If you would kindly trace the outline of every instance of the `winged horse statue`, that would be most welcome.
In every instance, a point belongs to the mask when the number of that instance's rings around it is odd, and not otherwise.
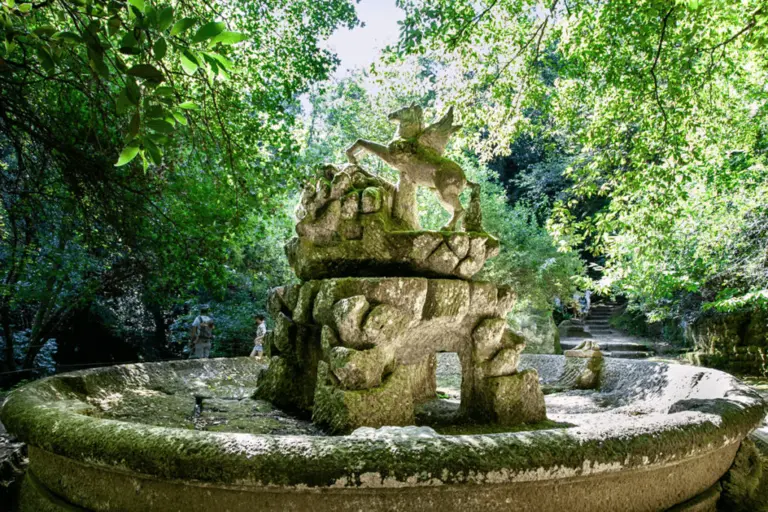
[[[435,191],[440,202],[451,216],[450,222],[441,229],[447,231],[456,231],[466,212],[458,198],[467,185],[473,188],[473,200],[479,197],[479,185],[468,181],[461,167],[453,161],[443,156],[449,137],[462,127],[453,123],[453,107],[439,120],[424,129],[422,108],[415,103],[389,114],[388,119],[398,124],[398,128],[394,138],[387,146],[359,138],[345,152],[350,163],[357,164],[357,156],[363,151],[375,155],[400,172],[398,195],[412,196],[410,200],[402,197],[400,207],[395,206],[396,214],[414,227],[418,227],[415,209],[415,186],[423,186]]]

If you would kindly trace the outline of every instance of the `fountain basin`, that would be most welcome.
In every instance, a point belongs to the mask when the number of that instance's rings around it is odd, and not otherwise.
[[[546,395],[548,418],[567,427],[479,435],[439,435],[427,429],[404,428],[366,429],[348,436],[327,436],[301,429],[300,420],[279,420],[286,428],[269,427],[264,433],[220,432],[177,423],[139,415],[127,421],[112,418],[108,412],[128,396],[177,397],[192,405],[209,400],[249,400],[258,380],[260,366],[247,357],[126,365],[75,372],[37,381],[11,393],[0,415],[8,430],[29,444],[29,470],[22,492],[22,511],[90,510],[95,511],[319,510],[449,510],[584,511],[658,511],[688,502],[690,510],[708,510],[718,495],[711,489],[731,465],[743,438],[763,420],[765,405],[758,395],[732,376],[716,370],[643,361],[606,359],[599,391],[562,390]],[[530,355],[522,357],[521,369],[536,368],[545,388],[556,389],[565,369],[564,356]]]

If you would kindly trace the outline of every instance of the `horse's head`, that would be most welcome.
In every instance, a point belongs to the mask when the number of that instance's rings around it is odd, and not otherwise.
[[[417,136],[423,129],[423,113],[422,108],[414,103],[409,106],[402,108],[389,114],[388,119],[399,124],[398,131],[398,137],[407,138]]]

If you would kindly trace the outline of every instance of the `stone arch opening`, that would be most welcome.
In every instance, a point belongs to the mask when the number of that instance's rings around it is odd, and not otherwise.
[[[438,428],[461,422],[461,392],[463,377],[463,363],[458,352],[451,350],[437,350],[428,357],[432,364],[424,366],[427,372],[425,376],[427,384],[424,388],[431,388],[428,395],[423,397],[423,402],[416,404],[415,411],[416,425]]]

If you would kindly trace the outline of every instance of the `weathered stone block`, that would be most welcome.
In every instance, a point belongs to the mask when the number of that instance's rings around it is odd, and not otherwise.
[[[296,227],[297,234],[308,239],[314,243],[328,243],[333,240],[338,227],[341,213],[341,204],[337,199],[329,203],[322,210],[318,210],[317,216],[312,223],[300,222]]]
[[[459,262],[459,258],[454,253],[446,244],[441,244],[429,257],[426,262],[429,268],[440,274],[451,275]]]
[[[351,240],[358,240],[362,239],[363,235],[363,228],[360,224],[355,221],[351,220],[341,220],[339,228],[339,234],[342,239],[350,241]]]
[[[331,199],[338,199],[342,197],[352,186],[352,182],[351,177],[348,172],[339,172],[333,177],[331,185],[330,196]]]
[[[506,326],[506,321],[502,318],[488,318],[481,321],[475,328],[472,334],[472,338],[474,342],[474,359],[477,363],[486,361],[490,359],[502,349],[502,335]]]
[[[519,364],[520,351],[515,348],[502,348],[487,365],[485,372],[488,377],[499,377],[514,374],[517,370],[518,362]]]
[[[470,239],[468,235],[464,233],[454,233],[448,237],[447,242],[448,245],[455,255],[460,259],[464,258],[469,251],[470,245]]]
[[[425,261],[443,241],[443,236],[437,232],[424,232],[413,239],[412,248],[409,254],[410,258],[416,261]]]
[[[382,190],[377,187],[368,187],[363,191],[362,198],[362,213],[371,213],[378,212],[382,207]]]
[[[469,310],[470,297],[469,290],[469,283],[463,281],[449,280],[429,280],[429,284],[427,294],[424,310],[424,319],[433,319],[443,317],[456,317],[460,319],[464,317]]]
[[[406,311],[415,318],[421,318],[427,294],[428,280],[423,278],[343,278],[324,280],[319,288],[314,304],[313,315],[316,321],[323,324],[335,323],[332,310],[337,301],[357,295],[363,296],[371,303],[390,304]]]
[[[295,330],[292,320],[282,313],[280,311],[274,318],[274,327],[271,336],[271,341],[274,347],[281,353],[287,353],[293,350]]]
[[[411,394],[408,390],[409,382],[407,371],[401,368],[396,369],[380,386],[371,389],[350,391],[339,389],[329,379],[329,368],[327,363],[321,362],[318,367],[318,380],[314,400],[313,421],[334,433],[343,434],[362,426],[375,427],[412,425],[414,421],[414,406]]]
[[[384,344],[390,341],[402,338],[405,331],[412,326],[414,320],[406,311],[388,304],[381,304],[374,307],[368,315],[363,328],[363,339],[366,344],[374,346]]]
[[[488,379],[488,393],[492,403],[492,413],[496,422],[503,425],[515,425],[546,420],[546,411],[543,393],[540,388],[537,370],[530,369],[509,376],[497,377]]]
[[[467,279],[471,278],[473,275],[481,270],[485,262],[485,259],[477,259],[470,256],[460,262],[456,269],[456,274],[460,277]]]
[[[362,328],[362,322],[364,317],[368,312],[371,306],[363,294],[343,299],[335,303],[332,308],[333,317],[336,328],[345,345],[352,347],[357,347],[361,345],[363,341]]]
[[[340,341],[336,333],[333,328],[327,325],[323,325],[321,331],[321,347],[324,357],[329,357],[331,349],[339,345]]]
[[[342,219],[356,219],[358,214],[359,204],[360,199],[359,197],[359,193],[353,192],[343,197],[341,201],[341,211],[340,215]]]
[[[381,385],[381,380],[385,370],[390,361],[383,351],[376,349],[361,351],[339,346],[332,348],[330,352],[329,363],[330,370],[338,380],[341,388],[347,390],[359,390],[372,388]]]
[[[494,284],[486,282],[472,282],[470,285],[470,314],[482,317],[488,317],[496,315],[498,303],[498,289]]]
[[[508,286],[502,286],[498,288],[497,316],[504,317],[511,311],[515,304],[517,299],[516,293]]]
[[[296,308],[294,311],[294,319],[296,322],[309,323],[312,319],[313,302],[318,292],[321,283],[318,281],[310,281],[301,285],[298,296]]]

